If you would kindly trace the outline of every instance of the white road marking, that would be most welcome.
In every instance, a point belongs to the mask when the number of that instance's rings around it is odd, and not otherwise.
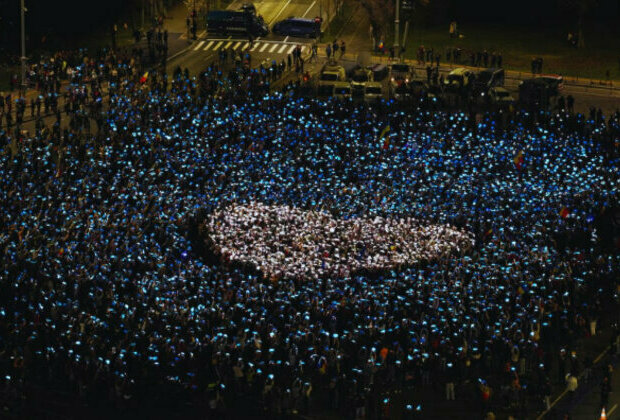
[[[291,54],[295,49],[299,45],[303,54],[310,50],[310,46],[307,44],[299,44],[283,41],[258,42],[254,41],[251,45],[248,41],[236,39],[231,39],[230,37],[226,39],[215,39],[199,41],[193,49],[195,51],[199,50],[215,52],[220,49],[227,49],[229,48],[236,51],[251,51],[280,54]]]
[[[307,16],[306,15],[312,8],[316,3],[316,0],[309,6],[309,7],[306,11],[302,16],[303,17]]]
[[[606,413],[607,417],[608,419],[609,417],[615,410],[618,406],[618,404],[616,404],[609,410],[610,411]]]
[[[286,42],[288,41],[289,37],[290,36],[286,36],[283,42],[287,43]]]
[[[291,1],[292,0],[288,0],[284,5],[279,11],[276,15],[270,22],[270,24],[274,22],[279,16],[282,12],[289,4]]]

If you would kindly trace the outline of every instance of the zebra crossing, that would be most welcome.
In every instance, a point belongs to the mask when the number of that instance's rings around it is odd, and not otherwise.
[[[301,45],[302,53],[310,52],[309,51],[310,46],[280,41],[267,41],[259,40],[255,41],[251,44],[246,40],[218,39],[206,39],[198,42],[192,47],[193,51],[215,52],[222,49],[237,51],[244,51],[286,55],[291,54],[297,45]]]

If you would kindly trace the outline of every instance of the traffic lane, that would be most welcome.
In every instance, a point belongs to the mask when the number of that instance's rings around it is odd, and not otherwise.
[[[586,92],[580,91],[571,87],[565,87],[560,94],[565,97],[569,95],[573,96],[574,100],[574,111],[584,114],[588,114],[591,107],[600,108],[605,115],[609,115],[620,108],[620,102],[619,98],[607,95],[601,92],[596,91]],[[517,101],[519,97],[518,84],[506,83],[505,87]]]
[[[595,371],[592,376],[593,378],[588,382],[580,383],[578,387],[582,388],[586,391],[576,403],[572,407],[569,412],[571,418],[578,419],[599,419],[602,411],[601,386],[604,374],[603,371]],[[620,415],[617,411],[620,403],[620,393],[616,391],[620,390],[620,374],[616,373],[611,373],[611,392],[606,407],[606,411],[607,419],[620,419]],[[618,359],[607,354],[599,367],[601,370],[610,365],[614,366],[615,371],[618,366]]]
[[[289,6],[292,0],[288,0],[284,1],[264,1],[257,5],[257,14],[262,16],[266,24],[269,26],[270,30],[274,23],[279,19]]]
[[[291,17],[305,18],[312,19],[319,16],[319,4],[317,0],[309,1],[299,1],[292,1],[278,19],[278,20],[282,20]]]
[[[282,7],[272,16],[270,16],[270,20],[267,20],[267,17],[263,15],[265,21],[269,23],[271,29],[276,22],[292,17],[309,18],[313,18],[319,16],[319,2],[316,0],[308,1],[310,0],[286,0],[284,3],[280,2],[276,2]]]
[[[565,85],[559,92],[561,96],[574,95],[590,95],[596,97],[608,97],[615,98],[620,104],[620,90],[589,86]],[[514,79],[506,79],[504,87],[509,88],[517,89],[522,80]]]
[[[575,112],[579,112],[586,115],[589,115],[590,109],[593,107],[597,109],[600,108],[603,112],[604,115],[609,115],[615,112],[620,108],[620,104],[617,98],[612,98],[603,96],[596,94],[574,94],[575,101],[574,106]]]

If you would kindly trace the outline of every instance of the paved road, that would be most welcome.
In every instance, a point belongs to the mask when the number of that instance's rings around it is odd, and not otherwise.
[[[601,370],[610,364],[614,365],[614,369],[618,369],[617,357],[613,359],[606,357],[601,363],[601,368],[592,380],[587,383],[580,384],[581,391],[573,402],[568,397],[558,404],[557,412],[563,413],[568,412],[573,420],[599,419],[601,412],[601,399],[600,386],[602,378],[602,374]],[[609,397],[609,401],[606,407],[607,420],[616,420],[620,419],[620,413],[619,409],[620,401],[620,373],[616,372],[612,375],[611,389],[612,391]],[[545,417],[551,419],[554,417]]]
[[[203,31],[200,37],[182,54],[169,61],[168,71],[173,71],[176,66],[187,67],[191,74],[196,74],[201,71],[210,63],[218,60],[218,51],[223,48],[236,51],[249,51],[252,57],[252,67],[258,67],[260,63],[285,60],[296,45],[300,45],[305,56],[309,56],[312,40],[275,35],[271,33],[264,37],[256,39],[251,46],[246,38],[209,36]],[[562,93],[564,96],[571,95],[575,98],[575,111],[588,114],[590,107],[601,108],[606,115],[620,109],[620,90],[613,90],[589,86],[575,86],[566,84]],[[256,3],[257,13],[262,16],[271,29],[277,21],[291,16],[302,17],[312,17],[320,15],[319,0],[287,0],[283,1],[263,0]],[[359,52],[368,51],[369,43],[366,27],[368,23],[366,14],[359,7],[352,15],[351,21],[342,30],[338,39],[345,39],[348,46],[347,60],[355,62]],[[519,78],[510,75],[506,80],[506,88],[518,99],[518,84],[520,80],[532,76],[525,73]],[[320,65],[306,65],[305,69],[316,75],[325,61],[324,44],[319,47]],[[233,10],[239,8],[244,0],[237,0],[228,7]],[[454,66],[441,65],[441,72],[447,74]],[[286,81],[296,79],[297,75],[288,73],[282,80]],[[418,67],[418,74],[425,74],[423,67]],[[373,62],[379,61],[376,57]]]
[[[203,31],[195,42],[182,54],[168,62],[168,70],[172,72],[177,65],[189,70],[190,74],[196,74],[201,71],[210,63],[218,60],[218,52],[222,49],[237,51],[249,51],[252,57],[252,67],[258,67],[262,62],[274,60],[278,62],[284,61],[297,45],[302,46],[302,54],[309,54],[313,40],[277,35],[270,33],[266,36],[257,38],[251,46],[247,38],[238,36],[232,37],[224,37],[208,34]],[[271,29],[276,22],[291,16],[311,18],[318,16],[320,12],[319,0],[294,0],[278,1],[264,0],[256,3],[257,13],[262,16]],[[243,1],[235,1],[228,8],[232,10],[238,9]]]

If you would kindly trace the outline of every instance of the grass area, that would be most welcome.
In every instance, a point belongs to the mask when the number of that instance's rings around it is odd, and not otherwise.
[[[342,30],[349,22],[356,10],[357,6],[354,2],[348,1],[345,0],[343,5],[341,8],[339,13],[335,15],[325,30],[322,36],[321,40],[324,42],[330,42],[337,38],[340,34]]]
[[[19,69],[1,66],[0,69],[0,92],[6,92],[10,89],[10,85],[9,79],[11,75],[12,74]]]
[[[584,28],[585,49],[575,49],[566,43],[566,33],[552,25],[537,28],[486,24],[459,24],[459,32],[465,37],[457,39],[449,38],[448,25],[426,27],[417,23],[408,29],[406,57],[415,59],[417,48],[421,45],[442,52],[442,62],[446,60],[447,47],[459,47],[466,51],[481,51],[485,49],[490,53],[494,51],[501,52],[505,68],[527,72],[531,71],[531,60],[535,57],[542,57],[544,61],[543,72],[583,78],[606,79],[606,72],[609,71],[611,80],[620,80],[620,51],[618,41],[620,37],[620,30],[593,26]]]

